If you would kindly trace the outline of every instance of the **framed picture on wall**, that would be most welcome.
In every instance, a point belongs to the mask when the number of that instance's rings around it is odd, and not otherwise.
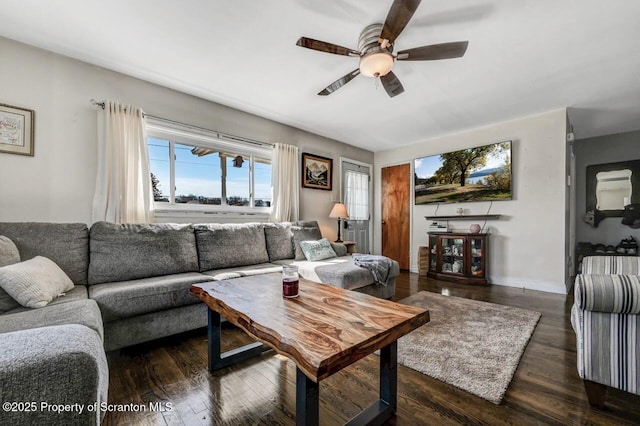
[[[31,156],[34,156],[34,111],[4,104],[0,104],[0,153],[8,153]]]
[[[333,160],[329,158],[324,157],[308,153],[302,153],[302,187],[309,188],[327,190],[332,190],[332,166]]]

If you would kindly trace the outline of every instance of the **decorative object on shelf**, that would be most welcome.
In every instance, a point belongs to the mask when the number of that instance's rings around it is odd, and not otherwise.
[[[330,158],[320,156],[308,153],[302,153],[302,187],[307,188],[327,190],[332,190],[332,168],[333,160]]]
[[[474,201],[495,201],[512,199],[511,158],[511,141],[496,143],[428,157],[418,158],[414,161],[415,177],[415,204],[450,203]]]
[[[457,214],[461,216],[464,215],[464,209],[462,208],[457,208],[456,211]]]
[[[472,224],[469,229],[470,229],[470,232],[476,234],[480,232],[481,230],[481,226],[478,224]]]
[[[428,225],[428,232],[448,232],[448,226],[445,221],[445,224],[440,223],[436,221],[433,221],[432,223]]]
[[[338,227],[337,240],[334,242],[342,242],[341,237],[341,223],[342,219],[346,219],[350,217],[349,216],[345,206],[343,203],[336,203],[333,207],[330,213],[329,217],[337,219],[338,223]]]
[[[640,228],[640,204],[635,203],[633,204],[629,204],[625,205],[624,210],[624,215],[622,220],[622,224],[626,225],[634,229]]]
[[[35,114],[34,110],[26,109],[4,104],[0,104],[0,152],[7,153],[30,156],[34,156],[34,118]]]

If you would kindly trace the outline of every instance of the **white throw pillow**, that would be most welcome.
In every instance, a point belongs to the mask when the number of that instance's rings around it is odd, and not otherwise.
[[[19,303],[23,306],[31,308],[39,308],[45,306],[61,294],[73,289],[74,285],[71,280],[58,265],[49,259],[41,256],[37,256],[32,259],[11,265],[0,267],[0,287]]]
[[[330,243],[325,237],[317,241],[301,241],[299,244],[305,256],[308,261],[317,261],[337,257],[337,256]]]

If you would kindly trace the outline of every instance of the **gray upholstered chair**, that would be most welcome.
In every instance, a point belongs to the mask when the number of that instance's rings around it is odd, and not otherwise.
[[[635,256],[594,256],[583,258],[582,273],[575,278],[575,302],[572,309],[571,321],[577,336],[577,364],[579,375],[583,379],[589,402],[592,406],[603,407],[607,386],[640,395],[640,258]]]

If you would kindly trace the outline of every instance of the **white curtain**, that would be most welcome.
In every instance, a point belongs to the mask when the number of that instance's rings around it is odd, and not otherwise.
[[[274,222],[293,221],[298,220],[299,210],[300,165],[300,161],[298,157],[298,147],[290,145],[277,143],[274,148],[272,160],[272,201],[270,221]]]
[[[364,173],[350,170],[347,170],[345,174],[346,181],[345,190],[345,198],[344,203],[349,214],[349,220],[369,220],[369,175]]]
[[[141,109],[105,100],[103,109],[98,108],[98,157],[96,186],[93,204],[93,221],[105,221],[117,223],[136,223],[149,222],[153,205],[144,115]]]

